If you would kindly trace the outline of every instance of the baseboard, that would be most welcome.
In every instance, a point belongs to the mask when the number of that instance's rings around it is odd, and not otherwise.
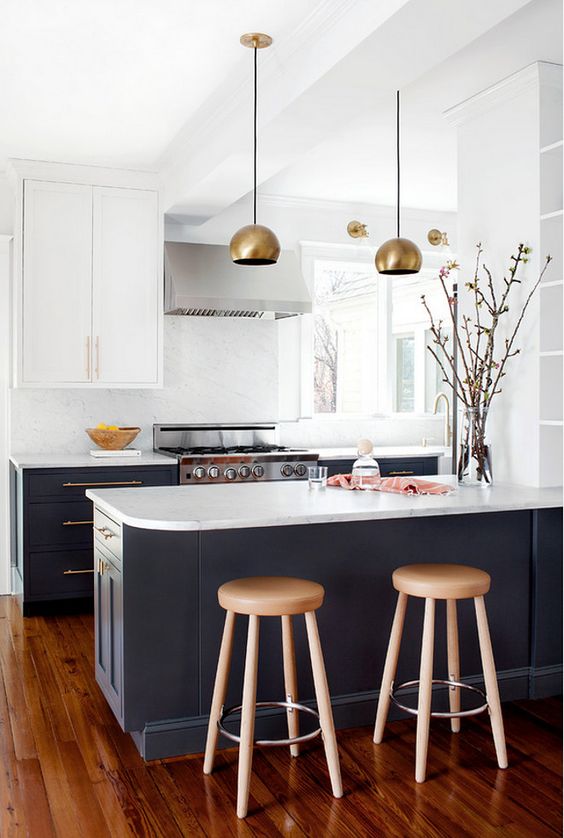
[[[203,752],[207,733],[208,715],[174,720],[150,722],[143,730],[131,734],[137,748],[145,760],[150,760]],[[375,690],[334,697],[332,703],[335,726],[340,729],[373,725],[379,692]],[[516,700],[530,697],[531,670],[527,667],[498,672],[498,680],[502,701]],[[256,738],[273,739],[287,736],[286,717],[280,711],[258,709],[256,714],[255,729]],[[539,675],[539,688],[547,689],[542,695],[556,694],[561,691],[562,667],[548,667],[543,670],[535,670]],[[414,705],[417,692],[415,687],[401,692],[406,705]],[[473,685],[483,685],[482,675],[463,678],[463,682]],[[549,693],[550,685],[556,682],[555,672],[557,668],[560,674],[560,686],[556,692]],[[404,713],[392,705],[390,719],[405,717]],[[218,747],[233,747],[233,743],[219,737]],[[309,731],[310,719],[304,715],[304,732]],[[315,701],[303,701],[304,705],[315,707]],[[233,730],[237,730],[238,720],[233,722]]]
[[[529,698],[544,698],[562,694],[563,690],[563,667],[561,665],[531,668],[530,673],[530,677]]]

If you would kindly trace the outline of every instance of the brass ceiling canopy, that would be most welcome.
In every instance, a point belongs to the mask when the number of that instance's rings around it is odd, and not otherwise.
[[[280,243],[274,232],[265,226],[257,224],[257,50],[267,48],[272,44],[272,38],[268,35],[261,33],[248,33],[241,36],[240,43],[244,46],[254,50],[254,114],[253,118],[254,138],[253,169],[253,223],[240,228],[233,236],[230,243],[230,253],[233,263],[241,265],[259,266],[275,264],[278,260],[280,253]]]
[[[400,94],[399,89],[396,93],[396,151],[397,173],[397,236],[387,241],[379,247],[375,257],[375,263],[378,273],[386,275],[405,275],[419,272],[422,264],[422,255],[418,246],[410,240],[400,236]]]

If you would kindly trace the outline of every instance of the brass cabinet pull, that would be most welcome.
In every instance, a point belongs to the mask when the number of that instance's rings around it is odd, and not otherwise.
[[[91,377],[91,340],[90,336],[87,336],[86,341],[86,364],[87,380],[90,381]]]
[[[115,481],[93,482],[70,482],[62,483],[63,487],[84,487],[107,486],[125,486],[142,485],[142,481],[136,480],[129,481]]]
[[[96,360],[96,365],[95,370],[97,380],[100,378],[100,361],[99,340],[99,336],[96,336],[95,342]]]
[[[413,475],[416,473],[413,471],[391,471],[389,473],[388,471],[388,476],[411,475]]]
[[[62,522],[62,526],[68,526],[89,525],[93,525],[94,521],[90,520],[78,521],[74,521],[68,520]]]
[[[94,569],[84,569],[80,570],[67,570],[63,571],[63,575],[70,575],[83,574],[94,573]]]
[[[116,534],[114,533],[108,528],[104,526],[103,527],[99,527],[95,526],[95,529],[103,535],[104,539],[109,539],[115,536]]]
[[[109,564],[103,560],[98,558],[97,563],[97,571],[99,575],[103,576],[105,572],[109,569]]]

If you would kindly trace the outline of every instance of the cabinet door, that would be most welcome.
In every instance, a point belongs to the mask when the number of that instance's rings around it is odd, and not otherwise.
[[[93,342],[94,381],[110,384],[157,384],[159,377],[159,322],[161,307],[161,281],[158,270],[158,202],[156,193],[144,190],[98,187],[93,187]]]
[[[89,344],[91,331],[92,233],[92,190],[91,186],[26,180],[24,188],[23,280],[23,382],[40,384],[89,382],[90,378]]]
[[[95,551],[95,671],[96,679],[120,724],[123,717],[122,699],[123,689],[122,657],[123,641],[122,598],[121,571],[108,559],[106,554],[97,547]]]

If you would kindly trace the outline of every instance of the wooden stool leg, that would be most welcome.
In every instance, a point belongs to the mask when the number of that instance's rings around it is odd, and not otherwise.
[[[243,819],[247,814],[253,751],[254,727],[256,707],[256,695],[259,637],[259,617],[255,615],[250,615],[249,620],[245,666],[241,716],[241,727],[239,751],[237,804],[237,816]]]
[[[305,614],[306,627],[307,631],[315,690],[322,734],[333,794],[337,798],[342,797],[343,793],[339,760],[330,697],[315,612],[311,611]]]
[[[430,721],[432,689],[435,605],[435,600],[426,597],[421,658],[416,741],[416,766],[415,777],[417,782],[421,783],[425,781]]]
[[[292,617],[287,615],[281,616],[282,630],[284,677],[286,700],[296,703],[298,699],[297,677],[293,628]],[[288,708],[287,713],[288,734],[291,739],[299,736],[299,716],[298,711]],[[290,754],[296,758],[299,754],[299,744],[294,744],[290,746]]]
[[[480,647],[487,700],[489,707],[492,730],[497,759],[499,768],[504,769],[508,767],[504,729],[496,672],[486,611],[484,597],[480,596],[474,598]]]
[[[446,606],[447,612],[447,639],[448,661],[448,676],[449,680],[460,681],[460,670],[459,645],[457,619],[457,607],[456,600],[447,600]],[[451,712],[460,712],[461,706],[460,688],[453,687],[449,687],[449,704]],[[452,732],[456,733],[460,732],[460,718],[451,718],[451,728]]]
[[[384,730],[388,715],[390,702],[390,693],[396,673],[407,602],[407,594],[399,592],[390,636],[379,697],[375,724],[373,741],[377,744],[382,742]]]
[[[210,774],[213,769],[214,759],[218,735],[217,724],[221,715],[227,689],[232,652],[235,621],[235,612],[226,611],[224,630],[220,650],[209,720],[208,726],[203,773]]]

